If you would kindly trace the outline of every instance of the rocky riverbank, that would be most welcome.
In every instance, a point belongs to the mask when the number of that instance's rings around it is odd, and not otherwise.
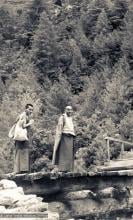
[[[7,213],[9,214],[14,213],[24,213],[22,214],[31,213],[40,213],[45,216],[49,219],[53,219],[54,220],[58,219],[58,215],[57,213],[53,213],[48,211],[48,203],[44,202],[43,203],[43,198],[39,197],[38,197],[34,194],[25,195],[22,187],[18,187],[14,181],[10,180],[2,179],[0,182],[0,214]]]

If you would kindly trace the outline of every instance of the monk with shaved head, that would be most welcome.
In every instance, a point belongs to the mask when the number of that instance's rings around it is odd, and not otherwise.
[[[53,155],[53,164],[57,166],[60,172],[61,171],[73,171],[74,157],[74,150],[73,148],[74,144],[75,130],[74,132],[73,117],[72,119],[73,114],[73,110],[72,106],[66,106],[65,109],[65,113],[60,116],[56,130],[55,142],[54,146]]]

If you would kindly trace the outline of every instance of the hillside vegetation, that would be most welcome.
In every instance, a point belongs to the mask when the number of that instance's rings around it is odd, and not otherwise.
[[[59,116],[67,104],[72,105],[75,112],[75,120],[77,136],[75,146],[75,158],[77,162],[79,171],[86,170],[93,166],[103,163],[107,157],[107,153],[106,144],[103,136],[107,135],[121,138],[128,141],[132,141],[133,137],[133,118],[131,114],[132,106],[132,87],[133,83],[132,79],[133,67],[133,4],[131,0],[67,0],[38,0],[22,1],[18,4],[13,0],[14,4],[9,1],[0,3],[0,112],[0,172],[12,172],[13,148],[13,142],[8,139],[8,131],[19,113],[23,110],[26,103],[34,103],[35,124],[31,131],[31,153],[32,171],[51,169],[51,158],[56,124]],[[111,157],[113,158],[119,156],[120,148],[112,144]]]

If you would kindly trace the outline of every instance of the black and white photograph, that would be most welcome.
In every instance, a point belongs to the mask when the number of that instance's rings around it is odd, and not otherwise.
[[[133,220],[133,88],[133,0],[0,0],[0,220]]]

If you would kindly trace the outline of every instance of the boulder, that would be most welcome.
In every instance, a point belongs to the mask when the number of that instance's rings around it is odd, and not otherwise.
[[[82,190],[80,191],[70,192],[64,195],[63,194],[64,199],[74,200],[83,199],[91,198],[95,197],[95,194],[90,190]]]
[[[10,180],[4,179],[0,181],[0,190],[7,189],[12,189],[17,188],[17,186],[15,182]]]
[[[6,212],[9,213],[26,213],[27,212],[26,207],[18,207],[14,208],[6,209]]]
[[[35,195],[22,195],[18,198],[20,199],[16,202],[15,206],[17,207],[22,206],[24,206],[28,204],[32,204],[32,202],[35,198],[36,201],[37,196]]]
[[[25,207],[23,206],[29,207],[34,204],[35,205],[42,203],[42,198],[38,197],[40,198],[34,197],[29,197],[28,195],[28,198],[25,194],[22,198],[21,196],[19,200],[16,204],[17,208],[18,206],[22,206]]]
[[[108,187],[104,189],[99,191],[98,194],[99,197],[104,198],[109,198],[113,197],[114,187]]]
[[[11,206],[16,202],[18,201],[22,194],[23,196],[24,194],[22,187],[16,187],[18,188],[8,189],[0,190],[0,205]]]
[[[49,204],[45,203],[39,202],[41,203],[32,204],[31,206],[27,206],[27,209],[25,209],[29,212],[44,212],[48,210],[48,205]]]
[[[42,202],[43,200],[44,199],[33,194],[27,195],[25,195],[22,187],[17,187],[17,184],[16,186],[15,182],[8,180],[1,180],[0,183],[0,213],[23,213],[36,212],[40,212],[47,213],[48,207],[48,203]]]
[[[5,206],[1,206],[0,204],[0,213],[4,213],[6,210]]]
[[[53,212],[49,211],[48,214],[48,219],[53,220],[59,220],[59,214],[57,212]]]

